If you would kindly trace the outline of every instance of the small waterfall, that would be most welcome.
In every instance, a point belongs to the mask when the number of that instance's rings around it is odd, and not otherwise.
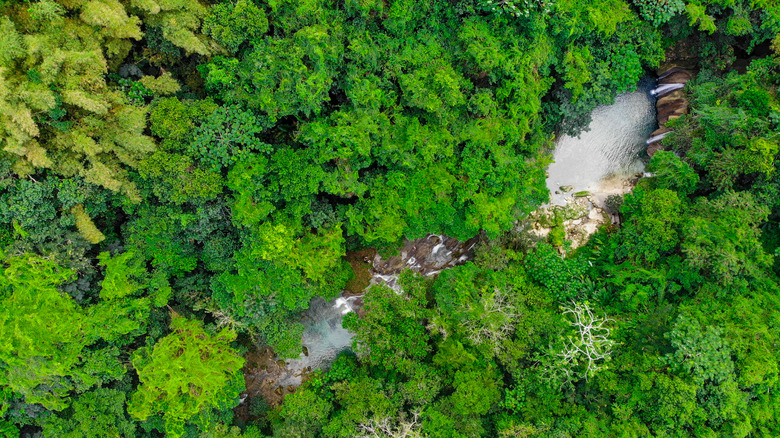
[[[345,315],[355,310],[351,303],[352,303],[363,295],[359,296],[338,297],[335,301],[332,307],[336,309],[340,309],[342,315]]]
[[[651,137],[646,140],[646,144],[650,145],[651,144],[662,140],[669,134],[675,131],[668,131]]]
[[[651,93],[653,96],[660,97],[664,96],[676,90],[681,89],[685,87],[685,83],[674,83],[672,84],[663,84],[652,90]]]

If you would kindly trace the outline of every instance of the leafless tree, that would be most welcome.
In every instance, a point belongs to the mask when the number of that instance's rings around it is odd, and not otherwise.
[[[359,424],[358,427],[362,433],[356,438],[423,438],[424,436],[419,429],[421,425],[419,416],[419,412],[413,412],[410,419],[403,418],[399,419],[394,419],[387,417],[377,419],[373,418],[366,423]]]
[[[596,316],[587,301],[582,303],[574,302],[570,305],[561,307],[563,314],[571,317],[570,325],[574,328],[574,334],[567,336],[563,343],[563,347],[552,353],[553,359],[547,367],[546,374],[551,378],[560,378],[564,384],[583,377],[587,379],[606,367],[605,363],[610,357],[615,343],[611,338],[611,330],[607,325],[615,320],[606,317],[600,317]]]
[[[492,294],[484,294],[480,300],[480,307],[475,313],[480,317],[468,319],[464,324],[468,331],[468,339],[473,343],[478,345],[486,343],[492,346],[495,353],[501,348],[501,342],[513,334],[516,317],[518,317],[515,306],[510,302],[505,292],[496,288]]]

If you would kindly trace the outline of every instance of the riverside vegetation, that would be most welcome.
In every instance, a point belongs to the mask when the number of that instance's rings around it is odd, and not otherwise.
[[[770,0],[230,0],[0,0],[0,241],[3,274],[0,278],[0,437],[90,437],[776,437],[780,435],[780,264],[780,175],[777,170],[780,135],[780,7]],[[651,174],[620,202],[621,227],[606,227],[574,252],[544,242],[531,246],[513,225],[549,198],[544,181],[554,134],[575,134],[588,124],[590,111],[632,87],[671,53],[685,52],[700,72],[686,87],[692,111],[678,119],[649,164]],[[482,234],[475,261],[429,277],[404,274],[402,295],[377,285],[366,293],[362,315],[348,314],[344,324],[356,333],[355,355],[345,353],[274,407],[249,399],[251,417],[237,418],[245,353],[258,341],[289,357],[301,352],[299,315],[314,297],[334,298],[354,274],[344,254],[370,247],[388,255],[403,242],[431,233],[466,239]]]

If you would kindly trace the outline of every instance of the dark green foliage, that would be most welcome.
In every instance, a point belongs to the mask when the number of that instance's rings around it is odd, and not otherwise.
[[[564,302],[578,297],[583,289],[580,281],[587,270],[585,261],[577,258],[565,258],[550,245],[541,242],[533,252],[528,255],[526,262],[529,268],[529,274],[532,279],[545,287],[559,301]]]
[[[194,138],[188,147],[189,156],[196,157],[206,168],[218,171],[235,163],[245,155],[270,152],[271,146],[260,141],[258,137],[266,127],[271,126],[267,121],[237,107],[221,107],[206,117],[194,131]]]
[[[624,254],[638,260],[651,263],[663,255],[675,249],[679,243],[679,234],[682,221],[683,204],[676,192],[665,189],[647,191],[639,187],[634,192],[627,196],[621,208],[621,213],[625,216],[635,219],[626,224],[620,232],[623,239],[621,247],[616,253],[620,256]]]
[[[633,0],[639,9],[641,16],[656,25],[656,26],[668,22],[671,18],[684,12],[686,6],[684,0]]]
[[[332,409],[332,404],[318,396],[315,392],[308,390],[302,390],[288,396],[284,405],[278,415],[283,421],[282,425],[276,428],[278,436],[285,437],[316,436],[325,424],[329,413]]]
[[[251,41],[262,36],[268,29],[268,23],[264,11],[248,0],[240,0],[234,3],[228,2],[214,5],[211,9],[209,14],[204,20],[204,32],[216,40],[231,52],[235,52],[246,41]]]
[[[780,435],[780,322],[780,209],[778,63],[780,8],[771,1],[682,0],[274,0],[198,1],[116,0],[0,2],[0,356],[0,437],[180,436],[214,438],[305,437],[775,437]],[[697,78],[686,85],[691,111],[667,125],[673,130],[633,192],[606,202],[621,223],[605,227],[575,252],[567,248],[563,214],[550,217],[550,243],[535,244],[517,222],[548,199],[544,177],[555,135],[580,133],[595,107],[607,103],[665,62],[696,63]],[[474,261],[427,276],[402,273],[399,292],[375,285],[362,298],[364,306],[343,321],[355,334],[355,349],[312,373],[279,405],[270,406],[254,393],[234,414],[244,384],[241,353],[268,345],[283,358],[300,356],[305,312],[313,300],[333,300],[352,276],[353,253],[390,255],[404,241],[432,233],[480,241]]]
[[[94,438],[110,436],[120,436],[128,438],[136,437],[136,425],[130,420],[125,412],[125,404],[126,396],[123,392],[111,389],[99,388],[80,395],[69,408],[56,416],[52,416],[43,422],[43,432],[45,436],[54,436],[66,438]]]
[[[655,187],[673,190],[678,192],[682,196],[687,196],[694,192],[699,181],[699,176],[690,166],[673,153],[669,151],[658,151],[653,157],[648,165],[647,170],[653,173],[652,185]]]
[[[413,288],[407,288],[406,294],[402,296],[385,287],[375,287],[366,299],[366,308],[370,317],[360,319],[354,314],[350,314],[345,317],[345,327],[357,332],[358,345],[366,349],[365,353],[369,353],[371,363],[393,369],[408,370],[412,363],[425,357],[429,351],[428,338],[423,322],[428,316],[425,306],[425,287],[422,280],[414,280]]]

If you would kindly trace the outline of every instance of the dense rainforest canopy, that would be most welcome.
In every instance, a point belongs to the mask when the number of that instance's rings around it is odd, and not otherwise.
[[[161,0],[0,0],[0,425],[0,437],[249,437],[780,437],[780,187],[780,5],[770,0]],[[619,206],[623,225],[606,227],[576,252],[557,242],[531,244],[514,225],[549,199],[544,177],[556,135],[578,133],[588,125],[590,111],[628,89],[672,55],[695,65],[699,75],[686,86],[691,112],[669,123],[674,130],[648,164],[650,173]],[[318,370],[278,407],[249,399],[250,418],[235,416],[244,386],[244,353],[265,344],[285,358],[301,352],[301,315],[313,297],[335,298],[355,274],[344,255],[367,247],[391,255],[403,241],[432,233],[481,240],[474,261],[430,277],[404,274],[401,295],[378,285],[367,291],[362,315],[349,314],[343,324],[355,333],[355,354],[344,353],[328,369]]]

